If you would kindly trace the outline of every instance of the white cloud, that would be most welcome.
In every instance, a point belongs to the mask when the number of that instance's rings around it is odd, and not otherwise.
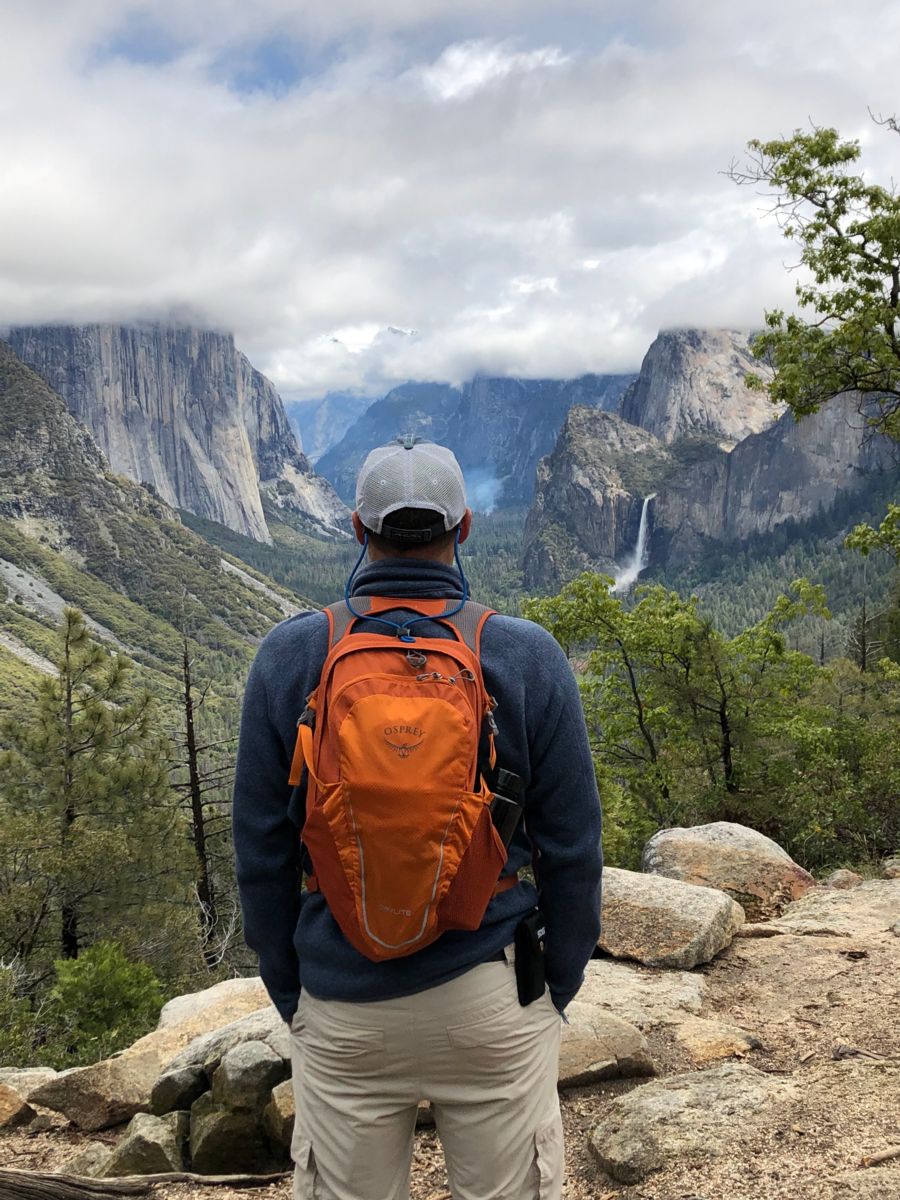
[[[462,379],[476,370],[546,376],[633,369],[659,326],[676,322],[758,326],[763,309],[790,302],[794,280],[783,268],[794,256],[751,189],[738,189],[721,174],[751,136],[779,136],[812,119],[864,138],[872,176],[890,178],[900,141],[872,127],[865,109],[893,113],[894,49],[900,36],[900,10],[886,0],[870,0],[864,20],[836,0],[757,0],[751,22],[743,9],[691,0],[563,0],[552,6],[538,0],[339,0],[331,6],[293,0],[158,0],[153,6],[133,0],[0,0],[0,323],[186,315],[234,330],[239,343],[288,395],[356,387],[375,392],[406,378]]]
[[[501,44],[494,44],[481,39],[452,45],[446,48],[434,63],[420,72],[425,87],[441,100],[455,100],[469,97],[491,83],[502,80],[514,73],[528,73],[539,69],[564,65],[569,59],[558,47],[544,47],[530,52],[512,52]]]

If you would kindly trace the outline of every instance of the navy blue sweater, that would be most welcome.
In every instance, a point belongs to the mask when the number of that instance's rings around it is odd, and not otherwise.
[[[600,805],[577,684],[565,655],[549,633],[534,623],[499,615],[488,619],[482,638],[482,664],[487,691],[497,699],[498,763],[523,777],[526,833],[521,827],[511,844],[508,872],[532,863],[532,838],[539,852],[539,896],[527,880],[493,899],[477,932],[447,931],[433,944],[407,957],[376,963],[364,957],[346,941],[321,894],[301,892],[299,829],[303,819],[302,800],[292,800],[288,777],[298,718],[317,683],[327,650],[327,617],[319,612],[300,614],[276,626],[262,642],[250,672],[244,698],[233,807],[233,831],[237,874],[246,942],[259,954],[261,978],[285,1021],[292,1019],[302,986],[318,998],[358,1002],[394,998],[442,984],[486,960],[508,944],[521,917],[538,901],[546,917],[546,975],[556,1007],[562,1010],[580,987],[585,966],[598,940],[602,862]],[[387,558],[360,570],[353,590],[356,595],[451,598],[461,596],[460,578],[455,568],[432,561]],[[429,621],[417,627],[425,637],[450,635],[446,628]],[[383,631],[383,627],[362,620],[354,628],[366,632]]]

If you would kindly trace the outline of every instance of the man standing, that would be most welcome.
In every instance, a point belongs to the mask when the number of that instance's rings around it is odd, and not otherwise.
[[[245,692],[234,800],[234,843],[246,941],[259,955],[262,980],[291,1031],[296,1120],[293,1143],[295,1200],[403,1200],[407,1196],[417,1105],[430,1099],[445,1153],[453,1200],[551,1200],[560,1196],[564,1168],[562,1131],[556,1087],[561,1014],[582,983],[584,968],[598,939],[601,870],[600,807],[577,685],[564,654],[549,633],[531,622],[494,614],[485,623],[479,652],[486,690],[496,702],[498,765],[522,778],[524,821],[513,836],[503,876],[477,930],[449,929],[422,950],[376,962],[348,942],[320,889],[300,891],[300,876],[317,868],[300,844],[305,797],[288,783],[298,719],[317,683],[329,648],[330,622],[324,613],[305,613],[281,623],[263,640]],[[468,594],[457,549],[469,536],[472,521],[460,468],[449,449],[408,439],[371,452],[358,476],[353,526],[368,561],[350,580],[348,611],[354,633],[396,636],[397,629],[416,620],[406,637],[451,638],[454,632],[436,618],[422,620],[416,602],[444,600],[452,612]],[[519,1004],[512,947],[517,927],[539,905],[545,919],[546,994],[526,1006]],[[515,874],[534,864],[537,888]],[[373,597],[378,597],[378,617],[366,615]]]

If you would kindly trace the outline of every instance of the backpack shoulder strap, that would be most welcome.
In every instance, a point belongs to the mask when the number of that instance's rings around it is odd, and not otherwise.
[[[480,661],[480,646],[483,629],[489,617],[496,614],[494,610],[469,599],[458,613],[443,618],[444,623],[452,626],[456,631],[463,642]]]
[[[325,611],[329,621],[329,652],[345,636],[356,617],[349,609],[345,601],[341,600],[326,607]],[[359,613],[365,615],[371,610],[371,597],[363,596],[354,598],[353,603]]]
[[[439,614],[428,614],[453,628],[460,640],[479,658],[482,629],[488,618],[497,611],[470,600],[455,614],[444,617]],[[328,606],[325,610],[328,616],[330,633],[329,650],[333,649],[348,632],[356,617],[343,600]],[[361,616],[385,606],[382,597],[358,596],[353,598],[353,606]],[[435,601],[425,602],[412,598],[395,598],[393,602],[396,607],[408,606],[411,611],[418,611],[420,604],[423,609],[434,605]],[[440,601],[450,607],[452,601]]]

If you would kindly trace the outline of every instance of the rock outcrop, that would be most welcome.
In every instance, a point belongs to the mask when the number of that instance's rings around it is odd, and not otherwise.
[[[608,867],[604,871],[600,947],[614,957],[633,959],[650,966],[685,969],[707,962],[728,945],[744,921],[743,909],[723,892],[662,877]]]
[[[772,913],[789,901],[796,900],[815,884],[815,878],[801,867],[774,841],[752,829],[732,822],[716,822],[706,825],[661,830],[645,844],[642,859],[642,870],[684,882],[723,890],[741,905],[750,921]]]
[[[690,410],[673,397],[675,426],[637,413],[633,404],[623,404],[623,412],[648,422],[651,432],[592,409],[573,409],[552,453],[539,464],[534,501],[526,523],[523,560],[526,583],[531,587],[558,586],[584,569],[608,572],[635,548],[644,498],[650,496],[648,562],[678,568],[714,548],[743,543],[750,537],[770,534],[786,522],[806,522],[897,475],[896,449],[886,438],[873,435],[854,395],[831,399],[820,411],[797,422],[789,412],[758,432],[751,432],[729,451],[713,441],[707,424],[690,430],[683,425]],[[656,435],[678,428],[685,435],[674,441]],[[714,375],[707,386],[717,396]],[[700,387],[694,375],[690,386]]]
[[[789,521],[802,523],[830,509],[839,498],[861,493],[880,478],[897,474],[896,450],[886,438],[873,435],[854,395],[845,395],[831,400],[817,412],[798,421],[786,412],[772,427],[746,438],[730,454],[714,450],[669,479],[654,504],[655,554],[657,559],[676,562],[691,558],[711,543],[739,542],[753,535],[765,535]]]
[[[770,426],[779,414],[764,392],[747,388],[746,374],[767,375],[766,369],[752,356],[749,334],[725,329],[674,329],[660,332],[645,356],[638,377],[625,392],[619,411],[624,420],[650,431],[668,445],[687,436],[704,438],[728,451],[745,438]]]
[[[706,1157],[731,1154],[736,1147],[747,1144],[775,1107],[784,1106],[798,1097],[797,1085],[768,1075],[746,1064],[730,1063],[711,1069],[654,1080],[613,1101],[590,1135],[590,1148],[601,1167],[615,1180],[633,1185],[671,1160],[700,1155]]]
[[[553,452],[538,464],[533,500],[526,522],[523,567],[526,586],[538,587],[561,582],[580,570],[613,571],[616,559],[637,539],[642,497],[657,491],[673,466],[671,453],[656,436],[628,423],[613,414],[577,405],[568,412]]]
[[[107,325],[22,327],[11,330],[8,338],[15,352],[62,396],[73,415],[89,429],[115,472],[152,487],[164,501],[220,523],[257,540],[271,541],[263,509],[263,494],[270,494],[293,506],[322,529],[334,533],[345,531],[347,513],[327,482],[315,476],[297,444],[282,403],[272,384],[236,349],[231,335],[189,327],[153,325],[131,326]]]
[[[151,1093],[159,1077],[186,1046],[195,1042],[198,1035],[207,1030],[225,1026],[269,1001],[260,983],[255,990],[247,989],[235,994],[220,996],[215,1004],[206,1004],[177,1023],[168,1024],[140,1039],[127,1049],[111,1059],[63,1072],[49,1080],[32,1093],[32,1102],[62,1113],[81,1129],[94,1131],[118,1124],[151,1107]]]

